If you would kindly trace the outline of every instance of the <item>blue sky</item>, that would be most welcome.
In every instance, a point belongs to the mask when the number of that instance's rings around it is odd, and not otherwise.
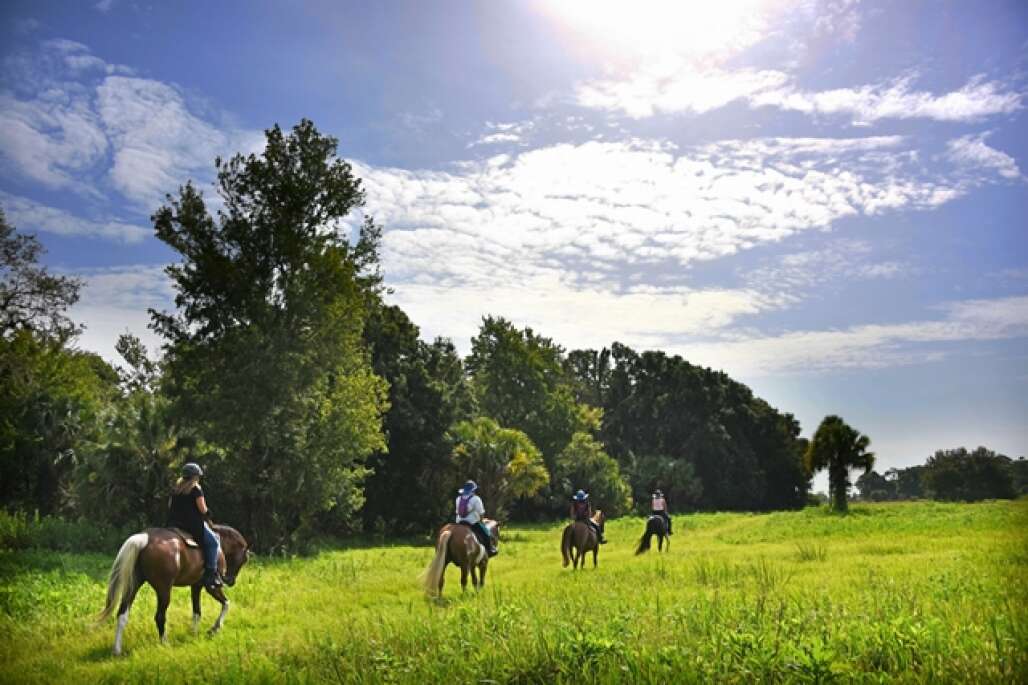
[[[209,185],[214,156],[260,149],[263,128],[307,118],[341,140],[340,152],[366,181],[369,211],[384,227],[384,270],[395,300],[418,322],[425,337],[448,336],[465,352],[483,314],[502,315],[551,336],[569,348],[626,343],[637,348],[659,348],[728,372],[801,421],[808,435],[827,413],[837,413],[871,436],[881,468],[919,463],[937,448],[986,445],[1016,457],[1028,445],[1028,202],[1026,100],[1028,85],[1028,6],[1021,2],[879,3],[850,0],[749,0],[714,3],[594,0],[451,3],[146,3],[105,0],[93,3],[4,3],[0,40],[0,202],[17,228],[39,233],[52,268],[82,277],[87,285],[73,315],[88,325],[79,345],[113,358],[113,341],[125,329],[157,342],[146,329],[146,307],[168,307],[172,294],[160,268],[175,257],[152,237],[149,215],[187,178]]]

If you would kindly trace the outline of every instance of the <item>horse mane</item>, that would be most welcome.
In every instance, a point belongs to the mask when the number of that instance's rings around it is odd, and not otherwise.
[[[239,531],[230,526],[222,524],[214,524],[210,527],[216,532],[224,538],[226,534],[231,538],[232,538],[245,549],[249,549],[249,544]]]

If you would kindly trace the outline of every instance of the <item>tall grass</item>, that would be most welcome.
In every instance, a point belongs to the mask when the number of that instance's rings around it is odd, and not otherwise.
[[[816,509],[767,515],[705,514],[681,517],[672,552],[638,559],[633,553],[643,519],[610,521],[598,568],[575,572],[560,568],[559,525],[507,526],[500,556],[491,562],[485,591],[461,596],[456,569],[450,568],[443,600],[426,600],[416,579],[433,554],[431,545],[406,544],[333,550],[305,559],[260,559],[245,568],[230,596],[234,604],[223,632],[214,638],[191,634],[188,591],[177,589],[169,615],[170,647],[159,647],[153,625],[154,593],[142,590],[126,632],[126,658],[109,657],[114,625],[91,626],[104,598],[103,581],[117,544],[104,555],[31,550],[0,551],[0,682],[488,682],[537,683],[568,682],[1025,682],[1028,678],[1028,604],[1026,594],[1028,501],[973,504],[902,503],[859,506],[845,518]],[[216,605],[207,602],[204,624],[212,623]]]

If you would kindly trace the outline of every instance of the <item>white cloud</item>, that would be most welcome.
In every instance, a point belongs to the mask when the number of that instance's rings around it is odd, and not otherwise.
[[[873,247],[867,242],[852,240],[837,240],[820,248],[787,254],[768,261],[757,267],[737,272],[749,287],[759,292],[776,292],[797,300],[814,286],[834,281],[890,279],[912,274],[917,270],[907,263],[896,261],[873,262],[869,260]]]
[[[81,218],[59,209],[44,205],[22,197],[16,196],[0,191],[0,201],[11,224],[15,226],[22,232],[42,231],[59,235],[81,237],[96,237],[126,243],[138,243],[151,234],[150,230],[137,225],[117,220],[95,221]]]
[[[191,113],[181,93],[172,86],[154,80],[121,76],[109,76],[97,87],[97,109],[114,149],[113,164],[109,173],[114,186],[127,197],[145,207],[155,207],[161,200],[164,193],[173,192],[189,178],[198,174],[209,175],[215,155],[233,152],[233,141],[229,134]]]
[[[806,231],[828,229],[841,217],[933,209],[985,181],[986,176],[968,177],[964,170],[929,175],[901,136],[854,139],[778,139],[736,140],[682,149],[651,141],[558,145],[456,165],[454,171],[415,171],[354,165],[368,192],[368,210],[386,229],[383,241],[384,269],[397,301],[432,335],[471,336],[483,314],[500,314],[544,330],[571,346],[620,339],[664,347],[683,333],[712,335],[751,315],[791,305],[808,283],[797,278],[805,267],[831,268],[830,254],[794,255],[764,280],[750,280],[740,289],[698,287],[690,283],[689,269],[698,262],[721,258]],[[909,267],[899,262],[872,263],[862,258],[847,267],[853,278],[893,278]],[[865,250],[855,242],[850,252]]]
[[[484,145],[492,145],[504,143],[516,143],[523,142],[524,138],[535,128],[535,121],[528,121],[500,123],[486,122],[485,126],[486,132],[467,145],[467,148]]]
[[[976,76],[958,90],[941,94],[912,90],[912,77],[908,76],[896,79],[886,84],[866,85],[854,88],[841,88],[817,92],[802,91],[793,86],[768,90],[753,94],[750,98],[751,106],[769,106],[812,114],[842,114],[852,117],[855,123],[872,122],[882,119],[903,119],[922,118],[943,121],[974,122],[993,115],[1011,113],[1021,108],[1022,94],[1009,91],[999,82],[986,80],[984,76]]]
[[[68,189],[100,199],[105,180],[143,211],[152,211],[167,194],[189,179],[207,180],[213,176],[213,158],[259,149],[262,135],[213,122],[195,111],[184,94],[175,85],[133,76],[127,67],[108,63],[90,53],[85,45],[64,38],[43,42],[43,50],[23,71],[18,82],[19,95],[0,92],[0,154],[11,171],[55,189]]]
[[[108,142],[99,119],[91,106],[89,96],[76,90],[62,92],[47,90],[31,101],[18,100],[10,95],[0,93],[0,157],[4,158],[12,169],[51,188],[69,188],[88,193],[88,187],[76,177],[87,172],[103,161],[108,149]]]
[[[723,341],[706,341],[682,346],[675,350],[693,362],[725,370],[734,375],[758,375],[812,373],[844,369],[876,368],[932,362],[945,358],[953,349],[944,344],[1022,338],[1028,336],[1028,296],[1018,296],[988,300],[974,300],[951,303],[941,308],[946,314],[943,319],[896,324],[861,325],[841,330],[791,332],[775,336]]]
[[[80,271],[70,273],[84,281],[80,301],[68,312],[73,321],[85,323],[85,331],[76,343],[79,347],[99,353],[109,361],[121,363],[114,348],[118,337],[127,331],[137,336],[152,350],[158,350],[162,340],[148,328],[150,321],[147,309],[170,310],[174,308],[174,290],[161,265],[127,265],[121,267]]]
[[[959,164],[974,169],[989,171],[995,171],[1005,178],[1014,179],[1020,178],[1021,174],[1016,162],[1010,155],[989,146],[984,142],[989,134],[971,134],[949,141],[947,148],[948,157]]]
[[[736,100],[742,100],[752,107],[768,107],[819,115],[843,115],[851,118],[853,125],[865,124],[884,119],[930,119],[940,121],[975,122],[994,115],[1012,113],[1022,108],[1023,94],[1008,90],[1002,83],[975,76],[958,90],[939,94],[912,89],[913,77],[907,76],[885,83],[818,91],[803,91],[793,82],[793,78],[783,71],[715,68],[674,57],[661,63],[648,64],[627,76],[588,81],[576,87],[576,102],[584,107],[622,113],[633,118],[645,118],[659,114],[691,113],[701,114],[724,106]]]
[[[752,97],[758,94],[783,85],[788,77],[782,72],[771,70],[726,70],[705,68],[673,57],[669,62],[647,66],[626,79],[601,79],[580,84],[576,89],[576,101],[584,107],[612,111],[620,111],[633,118],[650,117],[657,113],[690,112],[700,114],[722,107],[735,100]]]

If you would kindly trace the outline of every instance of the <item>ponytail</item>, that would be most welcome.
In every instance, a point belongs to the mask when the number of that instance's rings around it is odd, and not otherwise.
[[[179,477],[173,488],[173,494],[188,494],[199,482],[199,476],[194,476],[190,477]]]

